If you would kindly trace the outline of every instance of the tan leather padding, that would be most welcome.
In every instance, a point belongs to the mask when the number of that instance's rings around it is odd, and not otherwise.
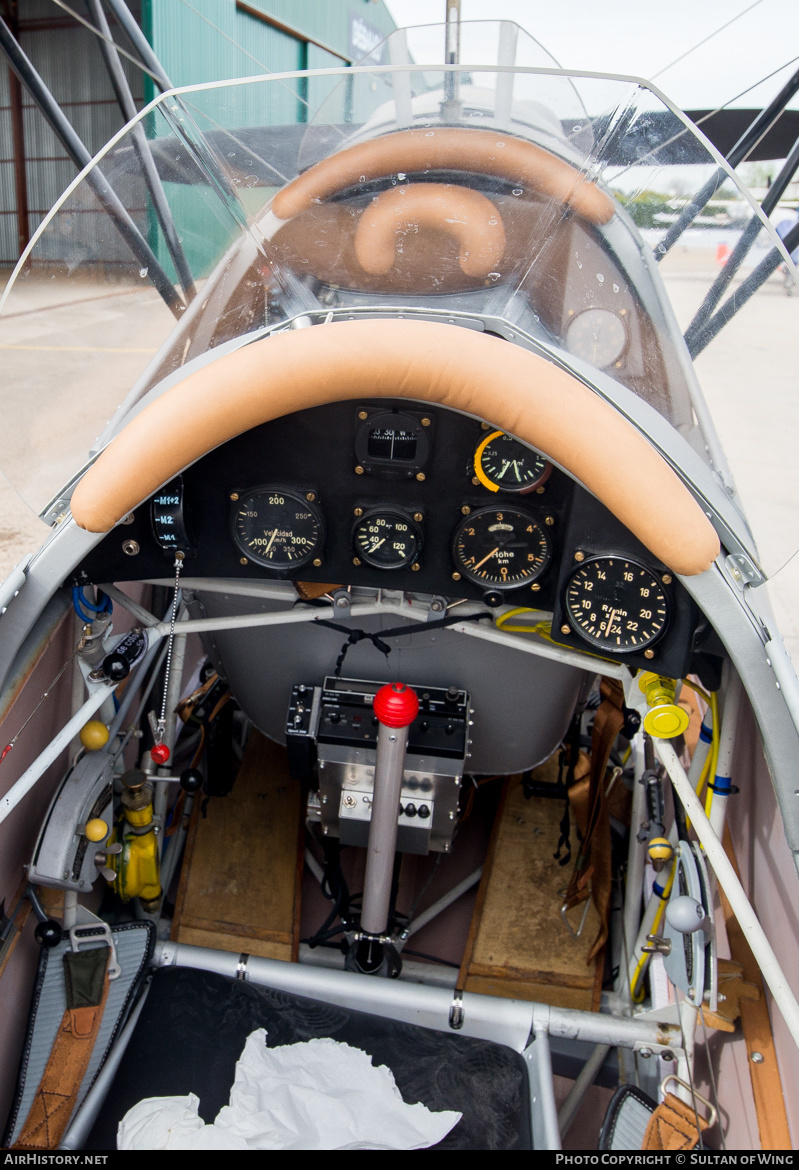
[[[488,198],[480,193],[467,188],[447,184],[415,183],[389,189],[376,197],[361,216],[355,236],[354,245],[358,262],[366,273],[382,276],[393,268],[398,244],[410,231],[429,228],[441,230],[453,236],[459,244],[458,262],[464,274],[471,277],[484,277],[496,270],[504,254],[506,243],[504,227],[500,214]]]
[[[72,497],[72,514],[80,527],[103,533],[176,474],[215,447],[271,419],[329,402],[386,397],[428,401],[481,418],[543,452],[581,481],[672,571],[690,576],[708,568],[720,552],[713,526],[682,482],[641,433],[589,388],[544,358],[502,340],[473,330],[439,323],[392,319],[351,321],[291,331],[245,346],[198,370],[150,404],[126,426],[79,482]]]
[[[280,219],[289,220],[312,205],[350,187],[393,175],[457,170],[496,176],[523,188],[528,187],[569,207],[592,223],[599,225],[609,222],[615,212],[613,200],[570,164],[531,142],[495,131],[445,127],[399,131],[352,146],[328,157],[310,168],[275,195],[270,210]]]

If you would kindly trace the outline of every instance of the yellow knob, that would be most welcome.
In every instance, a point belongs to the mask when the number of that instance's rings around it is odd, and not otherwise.
[[[91,841],[97,843],[103,841],[108,834],[109,829],[105,821],[99,818],[93,818],[86,823],[84,831],[86,838]]]
[[[648,848],[648,856],[651,861],[667,861],[671,859],[674,851],[670,842],[665,837],[657,837],[650,840]]]
[[[109,731],[106,725],[102,722],[98,720],[91,720],[84,725],[79,734],[79,737],[82,744],[88,751],[95,751],[101,749],[108,742],[109,736]]]
[[[690,720],[689,714],[682,708],[674,704],[661,704],[649,710],[644,718],[644,730],[655,738],[666,739],[671,739],[683,733],[688,727]]]

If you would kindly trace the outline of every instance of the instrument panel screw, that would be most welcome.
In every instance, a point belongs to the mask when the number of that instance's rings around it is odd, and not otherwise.
[[[246,557],[241,557],[240,560],[240,564],[245,565],[249,564],[248,563],[248,558]]]
[[[356,465],[355,469],[355,473],[358,475],[363,475],[364,473],[364,468],[360,465]]]
[[[571,631],[569,625],[563,624],[560,628],[560,632],[563,634],[570,634]]]
[[[425,473],[421,472],[419,472],[416,476],[417,481],[422,482],[424,482],[426,478]]]
[[[664,574],[662,578],[663,584],[668,585],[672,583],[672,576],[669,574]]]
[[[237,492],[232,492],[229,497],[231,501],[238,501],[239,497],[239,493]]]
[[[423,514],[420,512],[414,512],[413,517],[414,521],[419,522],[423,521]]]
[[[648,649],[644,651],[644,657],[648,659],[652,659],[655,657],[655,653],[653,649]]]
[[[491,429],[491,425],[485,422],[481,423],[481,425],[482,431],[487,431]]]
[[[753,1063],[760,1064],[764,1063],[764,1058],[763,1054],[757,1051],[753,1051],[751,1054],[751,1059]]]
[[[474,486],[478,486],[480,485],[480,481],[476,475],[471,477],[471,481]]]
[[[323,564],[321,558],[314,558],[313,563],[314,567],[319,567]]]
[[[541,589],[541,585],[538,583],[533,583],[530,587],[532,591],[538,591]]]
[[[411,570],[414,571],[418,571],[420,570],[420,566],[418,562],[415,563],[411,565]]]
[[[353,557],[353,561],[352,563],[358,567],[361,563],[361,559],[357,557]]]
[[[134,523],[135,517],[133,513],[129,513],[121,519],[120,524],[126,526],[132,525]]]
[[[461,579],[461,575],[460,573],[456,571],[451,574],[452,579],[457,581]]]
[[[545,494],[546,490],[546,486],[540,486],[536,488],[536,494],[540,495]]]
[[[471,512],[471,507],[467,505],[463,505],[460,512],[464,515],[469,515]]]
[[[640,1049],[638,1054],[641,1058],[646,1059],[651,1058],[652,1054],[652,1049],[644,1047]]]
[[[358,412],[358,417],[361,421],[368,419],[368,413],[365,409]]]
[[[545,517],[545,524],[548,526],[553,526],[555,522],[555,517],[550,515]]]
[[[363,513],[363,509],[361,507],[358,507],[354,508],[353,513],[356,517],[360,517]]]
[[[306,499],[310,502],[314,502],[316,499],[316,494],[313,492],[307,492],[306,495]]]
[[[122,548],[124,553],[129,556],[136,556],[140,551],[140,546],[138,542],[134,540],[127,540],[122,543]]]
[[[431,420],[426,417],[422,417],[421,422],[422,426],[427,427],[431,426]]]
[[[585,558],[585,554],[581,551],[577,550],[574,554],[574,560],[577,562],[582,562]]]

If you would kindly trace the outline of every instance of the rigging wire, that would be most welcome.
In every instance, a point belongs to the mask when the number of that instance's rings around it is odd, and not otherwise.
[[[250,59],[266,74],[274,72],[265,65],[227,33],[226,33],[186,0],[179,0],[182,4],[212,28],[217,33]],[[288,90],[298,103],[306,107],[306,111],[310,110],[310,102],[301,96],[300,92],[293,90],[285,81],[280,83],[282,87]]]
[[[53,0],[54,4],[59,7],[100,39],[104,41],[117,52],[126,58],[150,77],[157,84],[157,77],[140,59],[121,47],[112,38],[107,36],[68,5],[62,0]]]
[[[694,1077],[693,1060],[688,1059],[688,1050],[683,1023],[683,1016],[681,1010],[679,1013],[679,1022],[683,1051],[686,1055],[685,1065],[688,1077],[688,1083],[691,1099],[691,1106],[693,1110],[698,1138],[698,1148],[703,1151],[706,1148],[702,1137],[702,1130],[700,1124],[696,1090],[694,1084]],[[671,985],[677,990],[674,984]]]
[[[699,1007],[699,1011],[704,1037],[704,1042],[713,1099],[719,1121],[719,1132],[723,1151],[727,1150],[725,1136],[723,1127],[720,1120],[722,1115],[715,1074],[713,1067],[712,1057],[703,1007]]]
[[[698,127],[727,108],[731,104],[766,82],[799,60],[798,54],[772,71],[727,100],[721,105],[710,111],[697,120],[692,124]],[[636,167],[641,165],[664,149],[673,144],[690,131],[690,126],[685,126],[681,131],[668,139],[655,145],[651,150],[637,158],[627,166],[619,169],[613,176],[614,181],[627,174]]]
[[[53,3],[67,13],[87,29],[131,62],[144,73],[159,87],[159,77],[139,59],[116,43],[112,38],[107,36],[62,0],[53,0]],[[226,133],[236,145],[247,151],[252,157],[274,172],[284,183],[289,181],[287,177],[239,140],[230,129],[225,128],[206,115],[210,123],[220,130],[224,129]],[[180,0],[193,12],[206,22],[221,36],[230,41],[236,48],[249,57],[267,74],[273,72],[245,49],[184,0]],[[310,109],[309,103],[298,94],[287,86],[285,82],[281,82],[281,86],[288,89],[296,99]]]
[[[760,4],[763,0],[754,0],[754,3],[751,4],[707,36],[698,42],[652,76],[649,80],[654,80],[690,55],[700,47],[705,44]]]

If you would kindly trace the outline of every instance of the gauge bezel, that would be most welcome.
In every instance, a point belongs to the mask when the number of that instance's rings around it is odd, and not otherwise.
[[[408,568],[419,561],[423,545],[424,535],[421,525],[402,508],[394,505],[372,507],[356,519],[352,527],[351,536],[354,555],[371,568],[389,572],[393,572]],[[389,519],[400,520],[407,525],[415,537],[416,544],[413,553],[395,564],[387,565],[358,546],[357,537],[359,529],[365,524],[380,519]]]
[[[230,518],[230,532],[236,548],[252,563],[280,575],[292,573],[322,556],[326,538],[326,527],[324,514],[318,502],[318,492],[311,488],[302,489],[285,487],[278,484],[264,484],[230,493],[232,504]],[[255,553],[243,543],[243,539],[237,531],[236,521],[244,504],[266,493],[274,493],[289,498],[312,514],[317,528],[317,535],[311,550],[296,559],[289,562],[276,563]],[[313,500],[308,499],[309,494],[313,495]]]
[[[494,493],[502,492],[517,496],[526,495],[543,486],[549,478],[553,469],[552,464],[542,452],[528,446],[506,432],[497,429],[484,436],[476,447],[473,458],[473,466],[475,475],[482,485]],[[532,482],[519,487],[511,487],[492,481],[482,466],[482,459],[486,449],[491,442],[502,437],[506,437],[517,443],[523,448],[537,455],[544,460],[545,465],[541,474]]]
[[[527,509],[518,507],[514,501],[508,506],[493,503],[489,505],[473,509],[460,520],[451,538],[451,556],[456,569],[465,579],[480,587],[506,591],[528,587],[542,576],[552,561],[553,551],[553,542],[543,517]],[[542,536],[545,549],[545,553],[540,564],[535,566],[519,580],[506,581],[499,576],[481,576],[469,568],[459,553],[458,543],[465,529],[482,516],[489,514],[497,515],[511,513],[523,518],[524,522],[534,524]]]
[[[587,556],[570,570],[561,591],[561,608],[563,617],[573,632],[595,652],[603,655],[621,656],[641,654],[661,641],[667,632],[673,618],[674,606],[668,583],[663,581],[663,576],[670,576],[666,570],[654,568],[625,553],[604,553]],[[592,568],[609,562],[619,562],[647,575],[662,593],[666,613],[661,625],[655,632],[632,645],[628,644],[622,646],[612,643],[605,638],[590,634],[577,622],[569,600],[569,591],[576,578]]]
[[[363,407],[358,412],[358,424],[356,429],[354,445],[356,464],[367,474],[390,479],[409,479],[419,474],[427,465],[430,458],[434,417],[432,413],[414,413],[409,411],[370,407]],[[412,431],[416,438],[416,450],[413,460],[391,459],[369,453],[369,435],[381,426]],[[361,413],[367,417],[361,418]]]
[[[619,312],[605,305],[593,305],[578,312],[568,321],[563,336],[563,344],[567,351],[575,357],[588,363],[598,369],[604,370],[621,366],[630,344],[630,335],[628,326],[622,313],[626,314],[626,310]],[[622,333],[621,345],[611,351],[612,355],[602,365],[580,350],[579,345],[575,347],[573,342],[569,343],[569,333],[574,337],[574,329],[578,324],[582,324],[587,316],[596,313],[606,314],[620,326]]]

